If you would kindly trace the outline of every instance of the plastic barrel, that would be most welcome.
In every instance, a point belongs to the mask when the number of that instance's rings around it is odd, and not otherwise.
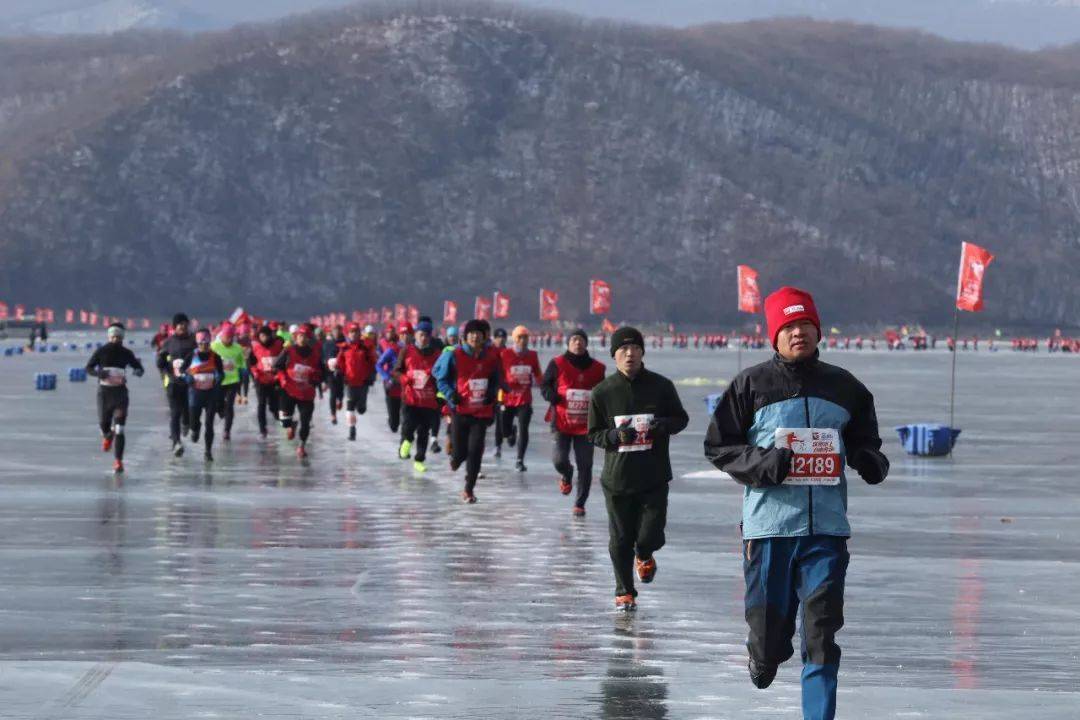
[[[68,373],[70,382],[87,382],[87,373],[85,368],[81,367],[74,367],[69,369]]]
[[[914,423],[896,427],[900,441],[906,452],[912,455],[923,456],[941,456],[948,455],[955,444],[961,430],[940,424],[932,423]]]
[[[35,389],[41,391],[56,390],[56,381],[57,377],[55,373],[35,373]]]

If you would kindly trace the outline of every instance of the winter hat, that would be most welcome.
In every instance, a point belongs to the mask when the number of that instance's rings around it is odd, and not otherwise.
[[[219,332],[219,336],[224,337],[231,337],[235,336],[235,327],[229,322],[224,322],[220,327]]]
[[[210,330],[206,328],[201,328],[195,332],[196,343],[206,342],[210,342],[211,334]],[[200,339],[202,336],[206,340]]]
[[[507,333],[505,329],[500,327],[500,328],[495,329],[493,336],[496,337],[507,338]]]
[[[764,302],[764,311],[766,316],[767,328],[773,349],[777,348],[777,337],[781,329],[787,325],[800,320],[809,320],[816,327],[820,340],[821,332],[819,316],[812,297],[808,292],[791,286],[784,286],[767,296]]]
[[[486,336],[489,332],[490,326],[486,321],[478,319],[471,319],[464,326],[463,334],[467,335],[471,332],[478,332],[482,333]]]
[[[107,337],[111,338],[115,336],[122,338],[124,337],[125,331],[124,326],[120,323],[113,323],[108,327],[107,332]]]
[[[516,341],[519,337],[524,336],[529,336],[530,334],[529,330],[526,326],[522,325],[518,325],[512,330],[511,335],[512,339]]]
[[[572,338],[576,336],[580,336],[584,340],[587,346],[589,338],[587,334],[582,328],[577,328],[572,332],[568,335],[566,340],[568,345]]]
[[[177,313],[173,316],[172,323],[172,327],[174,327],[178,324],[185,323],[190,323],[189,319],[187,315],[183,313]]]
[[[264,334],[269,337],[273,338],[275,334],[273,328],[269,325],[263,325],[258,329],[257,336],[262,337]]]
[[[642,334],[636,328],[625,326],[617,329],[611,336],[610,353],[613,358],[617,350],[624,345],[636,345],[640,347],[644,350],[645,346],[645,342]]]
[[[370,324],[366,324],[363,329],[363,335],[375,335],[375,329],[374,325]]]
[[[447,337],[456,337],[458,334],[458,328],[455,326],[451,326],[446,329],[446,333]]]
[[[399,334],[413,334],[413,328],[412,324],[407,321],[403,321],[398,324],[397,330]]]
[[[433,332],[434,327],[432,321],[429,319],[421,318],[418,322],[416,326],[416,331],[420,332],[421,331],[430,334]]]
[[[315,328],[309,323],[304,323],[298,327],[296,333],[299,334],[305,335],[309,338],[313,336],[315,332]]]

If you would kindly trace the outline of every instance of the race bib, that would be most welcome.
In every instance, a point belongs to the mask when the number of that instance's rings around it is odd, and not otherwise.
[[[532,376],[532,368],[528,365],[515,365],[510,367],[510,376],[513,382],[518,385],[524,385],[531,386]]]
[[[265,372],[270,372],[273,368],[273,360],[275,359],[269,356],[266,356],[259,359],[260,368]]]
[[[426,371],[418,369],[411,370],[412,387],[416,390],[422,390],[426,388],[430,376]]]
[[[223,368],[225,372],[232,372],[236,367],[235,362],[231,360],[223,358],[222,362],[223,364]]]
[[[587,416],[589,404],[591,396],[591,390],[583,389],[567,389],[566,394],[567,406],[566,411],[568,415],[575,416]]]
[[[100,384],[104,386],[116,387],[123,386],[126,380],[126,369],[122,368],[102,368],[103,373],[99,378]]]
[[[336,371],[338,367],[338,361],[336,357],[335,358],[331,358],[327,361],[327,365],[330,371]]]
[[[173,372],[176,377],[182,377],[183,373],[182,369],[184,362],[182,358],[172,359],[172,364]]]
[[[302,384],[309,384],[312,368],[309,366],[301,364],[295,364],[292,369],[292,375],[295,382]]]
[[[471,405],[482,405],[486,396],[488,385],[488,378],[475,378],[468,381],[469,395],[468,400]]]
[[[209,390],[213,388],[215,378],[214,373],[196,373],[193,375],[194,387],[198,390]]]
[[[789,473],[783,484],[805,486],[831,486],[839,484],[843,465],[840,453],[840,441],[838,431],[834,429],[808,428],[778,428],[775,432],[775,446],[790,448],[794,453]]]
[[[616,429],[627,427],[632,427],[637,433],[635,440],[628,444],[620,444],[617,451],[622,453],[648,450],[652,448],[652,438],[649,433],[649,426],[654,417],[652,414],[637,414],[635,415],[617,415],[614,419]]]

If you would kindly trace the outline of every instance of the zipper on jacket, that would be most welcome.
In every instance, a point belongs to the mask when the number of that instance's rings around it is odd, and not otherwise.
[[[813,485],[808,485],[808,514],[809,534],[814,535],[813,520]],[[811,427],[808,397],[804,395],[804,400],[805,420],[807,429]]]

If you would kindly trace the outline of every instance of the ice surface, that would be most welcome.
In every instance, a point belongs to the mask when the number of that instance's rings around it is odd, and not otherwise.
[[[240,407],[232,444],[219,443],[212,469],[194,451],[179,460],[169,457],[164,398],[154,372],[133,382],[126,477],[114,480],[94,426],[94,384],[68,384],[66,368],[83,364],[89,352],[0,358],[0,716],[4,718],[621,718],[798,718],[798,663],[785,664],[773,688],[757,692],[746,679],[738,525],[740,489],[702,461],[705,394],[718,390],[696,381],[679,388],[693,422],[672,446],[676,474],[658,580],[642,589],[637,616],[616,616],[602,497],[596,484],[586,520],[574,520],[549,465],[550,442],[537,416],[525,474],[514,473],[512,455],[486,461],[475,507],[459,503],[461,476],[448,473],[443,455],[430,456],[426,476],[394,458],[395,441],[385,426],[381,393],[376,393],[354,444],[319,405],[309,462],[299,463],[281,436],[259,442],[251,406]],[[1080,521],[1078,466],[1080,357],[962,353],[956,424],[965,429],[952,459],[914,459],[901,454],[892,425],[947,419],[949,354],[832,352],[825,359],[852,369],[874,393],[893,470],[881,487],[851,483],[852,538],[839,702],[841,718],[1075,718],[1080,716]],[[673,378],[731,378],[735,352],[649,350],[646,363]],[[61,373],[57,392],[34,392],[33,372]],[[136,349],[147,363],[152,356],[138,335]]]

